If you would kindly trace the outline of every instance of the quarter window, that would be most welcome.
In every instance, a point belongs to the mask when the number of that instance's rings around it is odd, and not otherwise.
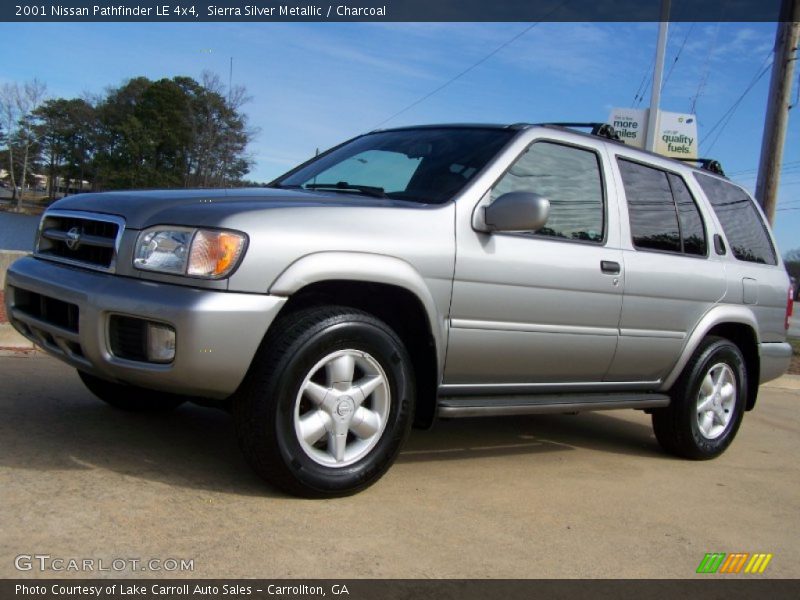
[[[619,158],[618,162],[627,200],[633,244],[638,249],[662,251],[701,256],[705,256],[707,252],[706,237],[702,219],[694,199],[684,181],[679,176]]]
[[[709,200],[721,224],[735,257],[739,260],[772,265],[777,264],[775,251],[769,238],[766,227],[752,200],[746,192],[739,187],[717,178],[700,174],[694,174]]]
[[[668,177],[677,208],[683,246],[683,251],[687,254],[705,256],[707,252],[705,231],[701,217],[695,201],[683,179],[676,175],[670,173]]]
[[[534,235],[566,239],[602,243],[604,235],[604,203],[603,188],[598,157],[594,152],[550,142],[536,142],[529,147],[528,151],[517,160],[491,191],[491,201],[506,193],[518,191],[534,192],[550,200],[550,211],[546,225]]]

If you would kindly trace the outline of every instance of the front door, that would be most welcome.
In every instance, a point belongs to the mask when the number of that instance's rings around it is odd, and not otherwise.
[[[459,222],[449,341],[443,382],[448,386],[493,386],[523,391],[547,384],[601,381],[610,365],[616,348],[624,282],[622,254],[619,248],[617,220],[610,209],[604,181],[608,179],[601,146],[588,139],[583,147],[543,138],[532,143],[489,191],[491,201],[510,191],[531,191],[550,199],[550,215],[544,227],[535,233],[483,233]]]

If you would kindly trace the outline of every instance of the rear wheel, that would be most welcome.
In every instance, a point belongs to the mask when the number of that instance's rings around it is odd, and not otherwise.
[[[669,452],[690,459],[700,460],[713,458],[725,451],[735,437],[741,423],[746,404],[747,374],[744,359],[738,347],[727,339],[709,336],[701,344],[687,364],[681,376],[671,391],[671,406],[653,411],[652,418],[655,435],[661,446]]]
[[[164,412],[173,410],[188,399],[181,396],[108,381],[94,376],[79,370],[78,375],[89,391],[106,403],[118,409],[134,412]]]
[[[358,491],[377,481],[394,461],[409,431],[413,416],[414,381],[407,352],[395,332],[384,323],[368,314],[350,308],[335,307],[303,310],[284,318],[264,342],[245,381],[236,396],[233,405],[240,445],[247,460],[258,473],[270,482],[293,494],[309,497],[340,496]]]

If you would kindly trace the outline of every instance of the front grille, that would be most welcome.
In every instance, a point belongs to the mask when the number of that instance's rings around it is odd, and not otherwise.
[[[13,307],[26,315],[43,322],[74,333],[79,333],[79,310],[77,305],[20,288],[13,288]]]
[[[147,321],[141,319],[116,315],[111,315],[109,325],[109,339],[112,353],[119,358],[136,361],[147,362]]]
[[[52,211],[45,214],[42,221],[35,255],[54,260],[106,271],[113,271],[116,258],[117,244],[124,225],[123,220],[117,217],[88,213],[61,211]]]

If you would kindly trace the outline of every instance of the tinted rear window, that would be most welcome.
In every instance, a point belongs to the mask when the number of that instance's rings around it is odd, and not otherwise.
[[[726,237],[736,258],[743,261],[774,265],[777,264],[775,252],[768,235],[766,227],[750,196],[739,187],[717,178],[697,173],[695,177],[707,196],[723,228]]]

